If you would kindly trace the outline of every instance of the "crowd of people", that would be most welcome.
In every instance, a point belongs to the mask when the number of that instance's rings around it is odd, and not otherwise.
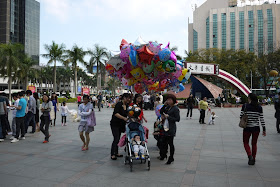
[[[66,126],[66,120],[69,110],[65,102],[59,104],[56,94],[52,94],[51,98],[46,94],[42,94],[42,105],[37,92],[33,93],[28,89],[26,92],[12,93],[12,102],[3,94],[0,95],[0,142],[4,141],[7,135],[11,135],[11,144],[25,139],[25,135],[28,131],[30,125],[32,130],[28,133],[34,133],[41,130],[45,137],[43,143],[48,143],[50,139],[49,126],[56,126],[56,121],[57,111],[61,110],[62,126]],[[180,122],[180,111],[177,105],[177,101],[175,96],[171,94],[167,94],[164,101],[161,94],[155,95],[154,100],[148,93],[143,96],[140,94],[125,93],[111,101],[115,104],[114,109],[110,123],[113,139],[111,147],[111,159],[116,161],[118,157],[124,157],[118,152],[121,134],[125,132],[126,125],[129,120],[128,107],[133,106],[140,108],[141,110],[137,119],[142,126],[144,122],[148,122],[144,114],[143,110],[148,109],[154,109],[159,103],[163,105],[160,111],[161,116],[154,124],[154,130],[153,135],[157,141],[157,145],[159,149],[159,155],[158,159],[162,160],[167,159],[168,148],[169,146],[169,156],[166,164],[171,164],[174,160],[174,155],[175,151],[174,142],[174,138],[176,134],[176,122]],[[262,126],[263,136],[266,136],[266,131],[262,107],[259,103],[256,95],[251,93],[248,97],[248,102],[242,106],[240,118],[246,114],[248,119],[246,128],[243,131],[243,141],[244,147],[249,159],[248,164],[253,166],[256,162],[257,142],[260,131],[260,126]],[[97,97],[83,96],[78,108],[78,114],[81,118],[78,128],[80,138],[83,144],[82,151],[85,151],[89,149],[90,138],[89,134],[94,131],[94,127],[96,123],[94,108],[96,103],[100,111],[103,98],[101,92]],[[205,124],[206,111],[210,110],[206,96],[198,102],[198,108],[200,112],[199,123]],[[192,117],[192,111],[195,104],[195,100],[191,94],[186,101],[188,111],[186,117]],[[275,116],[277,120],[276,125],[277,132],[280,133],[280,101],[275,101],[275,107],[276,111]],[[214,124],[216,116],[215,112],[211,112],[210,116],[209,125]],[[12,122],[10,126],[8,118],[9,111],[12,111]],[[252,150],[249,144],[249,140],[252,136]],[[90,119],[94,121],[94,125],[89,124]]]
[[[34,134],[33,133],[41,131],[45,136],[43,143],[48,143],[50,135],[49,132],[49,126],[56,126],[56,119],[57,111],[59,111],[59,102],[56,94],[52,94],[51,98],[46,94],[42,94],[42,105],[39,98],[39,94],[36,92],[33,94],[31,90],[27,90],[12,94],[12,101],[9,101],[8,97],[3,93],[1,93],[0,100],[0,119],[1,117],[0,126],[0,142],[3,142],[6,138],[6,136],[11,135],[10,139],[11,143],[15,143],[20,140],[24,140],[27,132],[30,125],[32,130],[28,133]],[[68,107],[67,107],[65,102],[63,102],[61,108],[62,122],[62,126],[66,126],[66,117],[69,111]],[[12,123],[10,124],[8,116],[10,110],[12,113]]]

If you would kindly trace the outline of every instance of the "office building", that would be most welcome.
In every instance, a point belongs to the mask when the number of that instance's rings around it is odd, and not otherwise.
[[[253,52],[260,54],[267,53],[276,49],[280,48],[280,4],[266,2],[258,5],[253,5],[237,6],[237,0],[207,0],[205,3],[195,9],[193,13],[193,23],[188,23],[188,47],[189,51],[196,51],[200,49],[218,48],[219,49],[232,49],[236,50],[241,49]]]
[[[39,64],[40,27],[40,3],[35,0],[0,0],[0,43],[10,43],[8,42],[16,43],[20,43],[24,45],[24,49],[27,54],[31,57]]]

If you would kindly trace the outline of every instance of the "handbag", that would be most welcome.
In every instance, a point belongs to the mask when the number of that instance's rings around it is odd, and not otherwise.
[[[94,110],[92,110],[92,114],[91,112],[90,116],[88,116],[87,121],[87,126],[92,127],[96,126],[96,119]]]
[[[247,126],[248,121],[248,117],[246,113],[247,111],[246,105],[245,103],[244,113],[242,117],[240,118],[239,127],[244,128],[248,127]]]

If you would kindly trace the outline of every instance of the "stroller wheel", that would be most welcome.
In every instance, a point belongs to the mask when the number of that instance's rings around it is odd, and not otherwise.
[[[130,160],[130,170],[132,173],[133,164],[133,160],[131,158]]]

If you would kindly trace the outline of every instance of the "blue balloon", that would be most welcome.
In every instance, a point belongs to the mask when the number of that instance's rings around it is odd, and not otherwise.
[[[182,62],[181,61],[177,61],[177,64],[181,66],[182,68],[184,66]]]
[[[159,55],[160,61],[165,62],[169,60],[171,53],[171,51],[167,48],[165,48],[161,50],[158,55]]]
[[[185,90],[185,88],[183,84],[181,83],[180,82],[179,88],[179,92],[181,92]]]
[[[132,48],[134,47],[130,46],[131,50],[129,55],[129,59],[130,61],[133,66],[137,66],[138,62],[138,60],[137,51]]]

